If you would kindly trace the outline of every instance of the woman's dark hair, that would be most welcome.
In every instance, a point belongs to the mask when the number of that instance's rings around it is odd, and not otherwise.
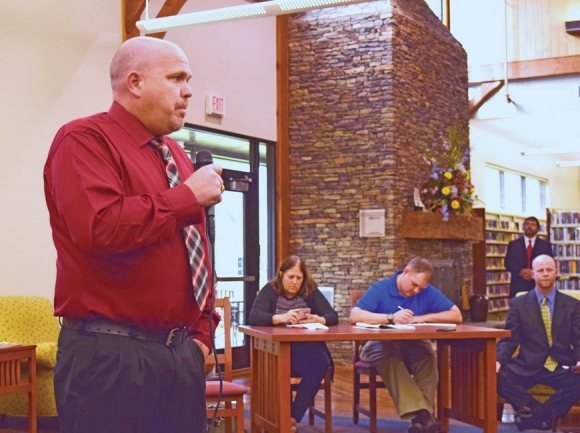
[[[317,285],[311,276],[305,264],[301,258],[295,255],[291,255],[284,260],[280,265],[276,275],[270,282],[275,291],[278,295],[282,295],[284,293],[283,282],[283,274],[298,264],[299,268],[303,275],[303,279],[302,286],[297,294],[306,298],[317,288]]]

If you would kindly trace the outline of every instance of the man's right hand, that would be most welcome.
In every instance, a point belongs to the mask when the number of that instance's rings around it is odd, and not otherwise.
[[[414,316],[414,314],[411,310],[407,309],[403,309],[398,311],[393,315],[393,322],[397,324],[406,324],[410,323]]]
[[[520,271],[519,275],[526,280],[530,281],[531,280],[533,279],[533,273],[532,269],[526,268],[525,268]]]
[[[501,368],[501,364],[500,363],[496,361],[496,373],[500,373],[499,372]]]
[[[210,164],[197,170],[185,180],[184,184],[190,188],[194,194],[200,206],[205,207],[214,205],[222,201],[222,185],[223,183],[221,177],[222,167],[217,164]]]

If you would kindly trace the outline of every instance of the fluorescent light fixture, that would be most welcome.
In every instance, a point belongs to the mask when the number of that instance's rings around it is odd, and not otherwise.
[[[364,2],[369,2],[369,0],[273,0],[258,3],[246,4],[223,8],[159,18],[141,20],[136,23],[137,28],[142,32],[146,33],[151,33],[164,32],[176,28],[221,22],[235,21],[252,18],[281,15],[307,11],[311,10]]]
[[[580,160],[571,160],[567,161],[558,161],[556,164],[557,166],[562,167],[579,167],[580,165]]]
[[[533,156],[554,155],[558,155],[571,154],[580,153],[580,148],[572,149],[565,149],[555,147],[551,148],[547,148],[533,149],[522,151],[520,155],[527,156]]]

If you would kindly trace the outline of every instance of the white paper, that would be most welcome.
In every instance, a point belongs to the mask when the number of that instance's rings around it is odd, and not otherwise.
[[[315,322],[313,323],[306,323],[292,324],[288,324],[285,326],[295,328],[312,329],[329,330],[328,326]]]
[[[360,328],[373,329],[390,329],[409,330],[413,330],[416,328],[412,325],[400,324],[371,324],[363,322],[356,322],[355,326]]]
[[[386,326],[393,329],[408,330],[414,330],[415,328],[416,327],[412,325],[400,324],[391,324]]]

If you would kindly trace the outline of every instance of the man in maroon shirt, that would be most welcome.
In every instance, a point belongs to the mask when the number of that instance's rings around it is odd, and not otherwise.
[[[188,82],[192,74],[187,58],[180,48],[169,42],[153,38],[139,37],[126,41],[114,56],[110,69],[114,102],[108,112],[72,121],[59,130],[51,147],[44,170],[45,195],[57,254],[57,275],[55,289],[55,315],[63,317],[55,375],[55,391],[62,433],[200,433],[206,430],[204,359],[210,352],[209,326],[217,324],[208,301],[200,307],[193,294],[192,275],[183,235],[185,227],[194,225],[200,233],[205,251],[204,262],[212,282],[206,235],[204,209],[221,201],[221,167],[211,164],[193,172],[191,161],[176,141],[164,136],[183,127],[188,101],[192,94]],[[154,138],[165,142],[173,157],[182,184],[169,188],[162,154],[149,142]]]

